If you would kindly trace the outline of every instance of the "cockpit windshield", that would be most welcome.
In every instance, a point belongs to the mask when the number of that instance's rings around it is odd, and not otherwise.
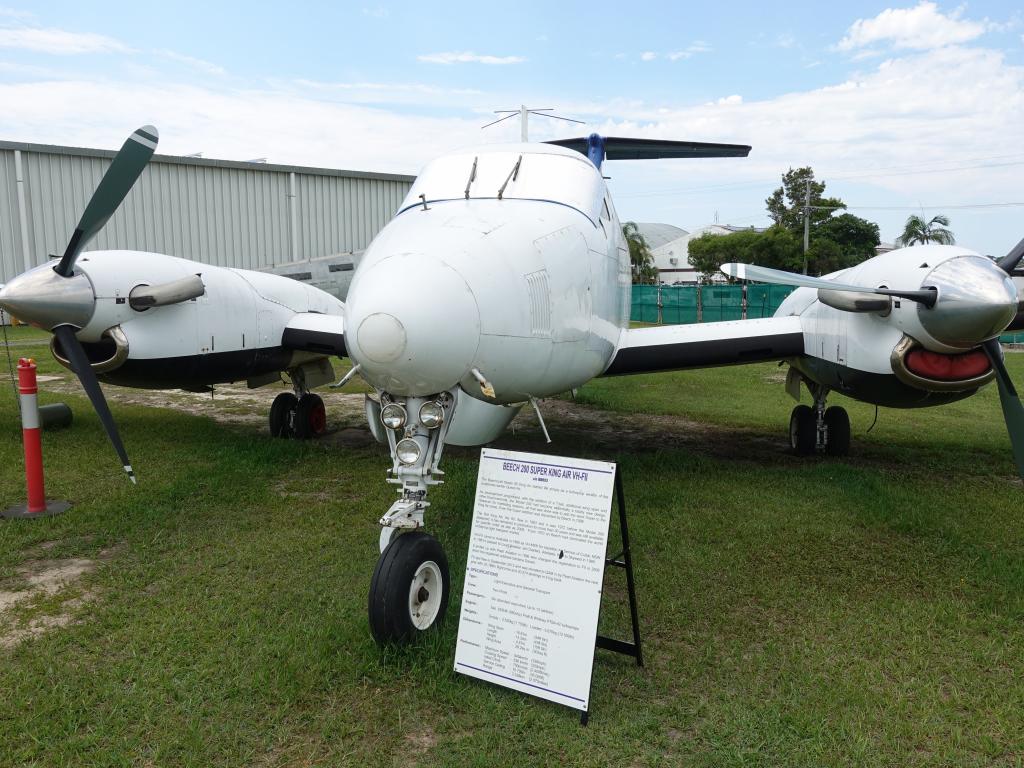
[[[486,148],[444,156],[431,162],[417,178],[399,211],[427,202],[466,199],[512,199],[550,201],[577,209],[593,222],[597,222],[603,201],[604,190],[600,175],[590,162],[578,154],[561,151],[531,151],[532,147]]]

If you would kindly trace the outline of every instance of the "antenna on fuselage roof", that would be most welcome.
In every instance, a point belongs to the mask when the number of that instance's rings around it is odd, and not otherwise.
[[[535,109],[527,108],[524,104],[517,110],[494,110],[495,114],[505,114],[505,116],[480,127],[484,129],[491,126],[513,117],[519,114],[521,121],[521,140],[524,144],[529,141],[528,136],[528,116],[532,114],[579,124],[585,124],[584,121],[577,120],[547,113],[553,112],[553,108],[543,108]]]

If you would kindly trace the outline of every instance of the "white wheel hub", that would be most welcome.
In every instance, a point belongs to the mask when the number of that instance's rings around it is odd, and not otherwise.
[[[409,609],[411,621],[417,630],[427,630],[437,618],[439,611],[444,587],[441,570],[435,561],[426,561],[419,566],[415,573],[410,586],[409,597]]]

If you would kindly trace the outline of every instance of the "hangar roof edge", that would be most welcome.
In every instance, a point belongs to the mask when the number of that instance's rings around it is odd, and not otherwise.
[[[154,154],[151,162],[204,167],[212,167],[285,173],[298,173],[312,175],[405,182],[411,183],[417,177],[410,175],[335,169],[326,168],[251,162]],[[0,140],[0,150],[17,150],[36,153],[104,158],[112,158],[117,152],[110,150]]]

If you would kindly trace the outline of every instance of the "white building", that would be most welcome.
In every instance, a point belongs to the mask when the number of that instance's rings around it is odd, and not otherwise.
[[[706,234],[724,235],[746,230],[758,232],[763,232],[764,228],[748,227],[737,227],[729,225],[712,224],[698,228],[675,239],[663,243],[656,247],[651,246],[654,262],[659,274],[659,281],[666,284],[681,283],[697,283],[700,275],[688,262],[688,247],[691,240]]]

